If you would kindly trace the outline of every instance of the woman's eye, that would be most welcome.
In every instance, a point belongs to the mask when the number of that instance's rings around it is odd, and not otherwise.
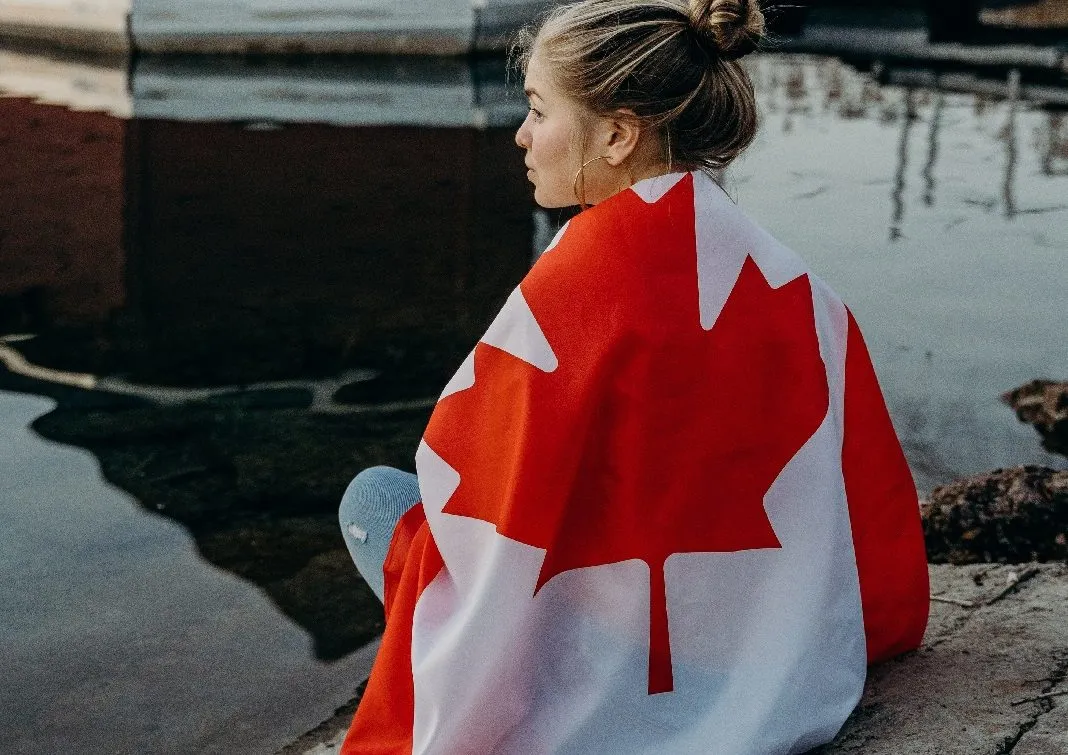
[[[533,107],[529,107],[529,112],[534,115],[536,121],[540,121],[543,117],[542,113]]]

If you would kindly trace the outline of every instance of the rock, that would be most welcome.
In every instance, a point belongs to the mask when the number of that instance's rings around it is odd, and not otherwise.
[[[1001,395],[1002,400],[1013,408],[1021,421],[1033,424],[1041,435],[1043,447],[1051,452],[1068,455],[1068,382],[1045,380],[1035,380]]]
[[[1010,593],[998,599],[1005,586],[1020,572],[1018,567],[985,564],[968,566],[934,565],[929,568],[933,595],[959,599],[971,607],[936,601],[931,604],[930,618],[922,649],[871,667],[862,700],[833,743],[821,751],[823,755],[958,755],[1009,753],[1016,755],[1065,755],[1067,701],[1064,696],[1068,657],[1068,565],[1031,565],[1038,573]]]
[[[1019,563],[1033,561],[1068,560],[1068,471],[1057,471],[1044,467],[1028,465],[993,471],[963,479],[934,489],[922,509],[928,560],[934,563],[964,564],[982,562]]]

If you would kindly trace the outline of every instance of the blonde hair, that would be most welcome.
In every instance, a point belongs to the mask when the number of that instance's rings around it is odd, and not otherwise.
[[[757,135],[758,119],[752,83],[737,59],[757,48],[764,35],[765,21],[757,0],[582,0],[551,8],[541,21],[520,30],[510,50],[511,62],[524,73],[536,48],[558,90],[596,115],[607,116],[621,109],[631,109],[642,126],[654,129],[661,142],[661,156],[671,165],[717,173],[744,151]]]

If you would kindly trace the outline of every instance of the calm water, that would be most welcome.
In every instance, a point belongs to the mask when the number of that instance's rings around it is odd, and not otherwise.
[[[141,60],[135,68],[0,53],[0,274],[0,578],[0,695],[4,748],[13,752],[271,752],[326,717],[362,682],[382,622],[379,608],[355,575],[335,527],[336,504],[348,479],[364,466],[381,462],[407,467],[435,396],[565,215],[536,209],[512,135],[525,110],[497,62],[403,61],[279,63]],[[765,118],[762,136],[727,177],[727,187],[749,213],[805,258],[848,301],[864,329],[920,491],[969,473],[1022,462],[1064,467],[998,399],[1000,393],[1036,377],[1068,377],[1064,306],[1068,279],[1068,84],[999,72],[860,71],[836,58],[768,55],[750,64]]]

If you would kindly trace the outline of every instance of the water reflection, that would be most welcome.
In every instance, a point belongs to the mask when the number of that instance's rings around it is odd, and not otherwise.
[[[1049,126],[1044,143],[1044,151],[1042,163],[1042,173],[1047,176],[1059,176],[1068,175],[1068,118],[1061,112],[1050,114]]]
[[[4,648],[0,701],[4,752],[155,753],[273,753],[349,697],[369,667],[373,648],[327,665],[310,659],[308,636],[297,625],[281,620],[273,604],[225,571],[206,568],[195,552],[187,529],[148,513],[126,493],[102,481],[97,458],[81,448],[47,442],[26,427],[34,418],[54,408],[52,400],[0,391],[0,577],[0,625]],[[352,571],[323,552],[294,574],[284,565],[274,576],[277,586],[295,591],[330,568],[342,576]],[[159,437],[145,449],[128,448],[127,464],[143,464],[162,442]],[[350,599],[360,600],[350,577],[334,583]],[[375,613],[363,612],[364,633],[377,631]],[[53,411],[42,420],[63,422]]]
[[[462,125],[458,105],[450,115],[435,107],[433,121],[455,120],[455,125],[338,127],[314,123],[292,123],[278,129],[249,129],[246,122],[177,120],[214,103],[215,83],[202,81],[205,100],[187,91],[153,109],[173,118],[118,120],[103,114],[73,112],[14,99],[4,100],[8,147],[24,164],[13,164],[6,247],[21,276],[5,275],[4,329],[39,331],[44,323],[65,328],[25,346],[29,359],[68,369],[171,385],[196,385],[336,374],[349,365],[378,370],[382,379],[352,388],[352,398],[432,396],[448,376],[449,364],[468,349],[510,285],[518,280],[530,259],[532,225],[527,186],[509,127]],[[406,67],[391,69],[397,112],[414,112],[422,92],[440,92],[445,74],[465,73],[471,97],[471,72],[454,61],[446,71],[431,62],[412,94]],[[241,75],[261,76],[259,69],[236,63],[214,74],[230,92]],[[368,86],[349,84],[350,91],[389,88],[381,70],[370,69]],[[287,107],[262,111],[257,123],[294,115]],[[484,114],[469,104],[468,119],[493,120]],[[347,119],[384,115],[354,110]],[[150,60],[147,79],[160,78]]]
[[[336,529],[336,504],[348,479],[363,466],[384,463],[408,469],[433,398],[566,215],[535,210],[512,134],[526,108],[499,61],[308,60],[301,63],[141,59],[131,72],[95,63],[2,53],[0,118],[0,390],[51,396],[59,406],[33,423],[38,434],[92,451],[108,480],[134,495],[142,509],[182,524],[204,559],[254,584],[311,636],[318,659],[337,659],[372,638],[382,617],[351,566]],[[1002,391],[1036,377],[1068,374],[1060,320],[1046,310],[1064,291],[1068,182],[1068,85],[1009,71],[933,69],[805,55],[764,55],[749,62],[765,119],[764,133],[727,182],[744,207],[811,262],[848,300],[864,326],[920,489],[975,471],[1022,461],[1059,465],[997,399]]]
[[[924,186],[923,200],[925,205],[929,207],[935,206],[935,172],[937,165],[939,153],[939,134],[945,107],[945,92],[938,91],[935,97],[935,103],[929,126],[927,155],[923,170]]]
[[[892,195],[893,210],[890,228],[890,240],[895,241],[902,237],[901,225],[904,215],[904,196],[909,155],[908,151],[909,139],[913,125],[917,118],[915,110],[915,92],[911,89],[905,89],[900,134],[897,151],[897,167],[894,179],[894,189]]]
[[[333,519],[341,489],[360,467],[380,462],[407,467],[433,399],[529,265],[533,224],[528,188],[510,126],[489,125],[507,104],[491,96],[504,74],[474,101],[473,73],[464,63],[434,61],[357,66],[338,81],[337,65],[288,68],[229,61],[216,70],[189,62],[175,73],[148,59],[134,76],[135,113],[141,110],[139,91],[155,93],[149,108],[160,117],[123,119],[15,98],[2,100],[9,186],[0,328],[7,333],[32,333],[36,338],[1,344],[9,371],[0,385],[56,396],[62,406],[34,426],[43,435],[90,449],[100,457],[106,476],[151,509],[190,528],[204,558],[263,587],[285,612],[313,633],[319,658],[337,658],[367,640],[372,605],[339,612],[336,596],[352,592],[356,578],[334,562],[294,585],[291,580],[322,553],[342,554]],[[214,122],[192,121],[244,78],[258,111],[222,112]],[[339,121],[373,123],[347,126],[283,121],[310,113],[289,107],[326,101]],[[391,109],[410,114],[426,98],[431,125],[373,125]],[[306,94],[325,83],[347,97],[315,98]],[[166,97],[166,80],[183,84]]]
[[[513,128],[499,123],[514,105],[494,93],[504,87],[503,73],[481,85],[479,70],[460,62],[364,62],[341,76],[338,64],[277,66],[225,60],[216,68],[185,62],[177,74],[157,61],[143,60],[129,88],[114,89],[114,72],[97,63],[63,62],[51,71],[37,56],[4,67],[0,81],[11,96],[0,99],[0,245],[0,389],[50,396],[59,406],[32,423],[38,435],[91,451],[108,481],[133,495],[143,510],[182,524],[204,560],[257,586],[283,614],[310,634],[314,658],[330,662],[347,656],[381,632],[382,610],[356,574],[336,528],[337,503],[348,480],[364,466],[385,463],[408,469],[434,397],[530,264],[535,222]],[[282,653],[267,666],[298,665],[305,676],[321,678],[323,694],[307,696],[306,723],[325,717],[346,695],[322,704],[327,690],[336,695],[348,658],[336,674],[305,658],[307,647],[271,641],[264,652]],[[155,610],[151,596],[137,589],[136,558],[115,579],[133,581],[113,610],[137,615]],[[182,657],[187,630],[179,610],[169,613],[175,629],[154,640],[164,657]],[[234,91],[244,91],[250,106],[197,121]],[[223,656],[244,657],[239,631],[210,639]],[[181,709],[160,713],[168,698],[163,686],[149,696],[162,719],[200,715]],[[143,671],[125,664],[114,676],[156,687]],[[134,727],[109,739],[116,750],[129,751]],[[419,126],[390,117],[414,112],[428,115]],[[56,103],[70,91],[94,93],[67,106]],[[63,742],[19,728],[28,743]],[[199,751],[195,738],[175,742],[176,752]],[[215,715],[230,716],[249,699],[237,699]],[[108,628],[118,655],[126,635]],[[330,111],[335,123],[318,123],[312,116]],[[235,668],[231,678],[259,685]],[[143,101],[154,117],[140,117]]]
[[[1068,180],[1047,169],[1049,154],[1063,148],[1064,83],[1057,89],[1032,71],[928,69],[871,62],[859,70],[830,57],[766,57],[754,60],[752,68],[765,114],[764,132],[733,172],[733,190],[742,204],[780,238],[799,251],[842,292],[864,326],[921,491],[955,477],[997,466],[1026,462],[1063,466],[1064,460],[1036,451],[1033,437],[997,405],[995,395],[1036,375],[1068,373],[1068,353],[1063,347],[1063,319],[1046,305],[1062,297],[1068,278],[1062,250],[1068,246]]]

